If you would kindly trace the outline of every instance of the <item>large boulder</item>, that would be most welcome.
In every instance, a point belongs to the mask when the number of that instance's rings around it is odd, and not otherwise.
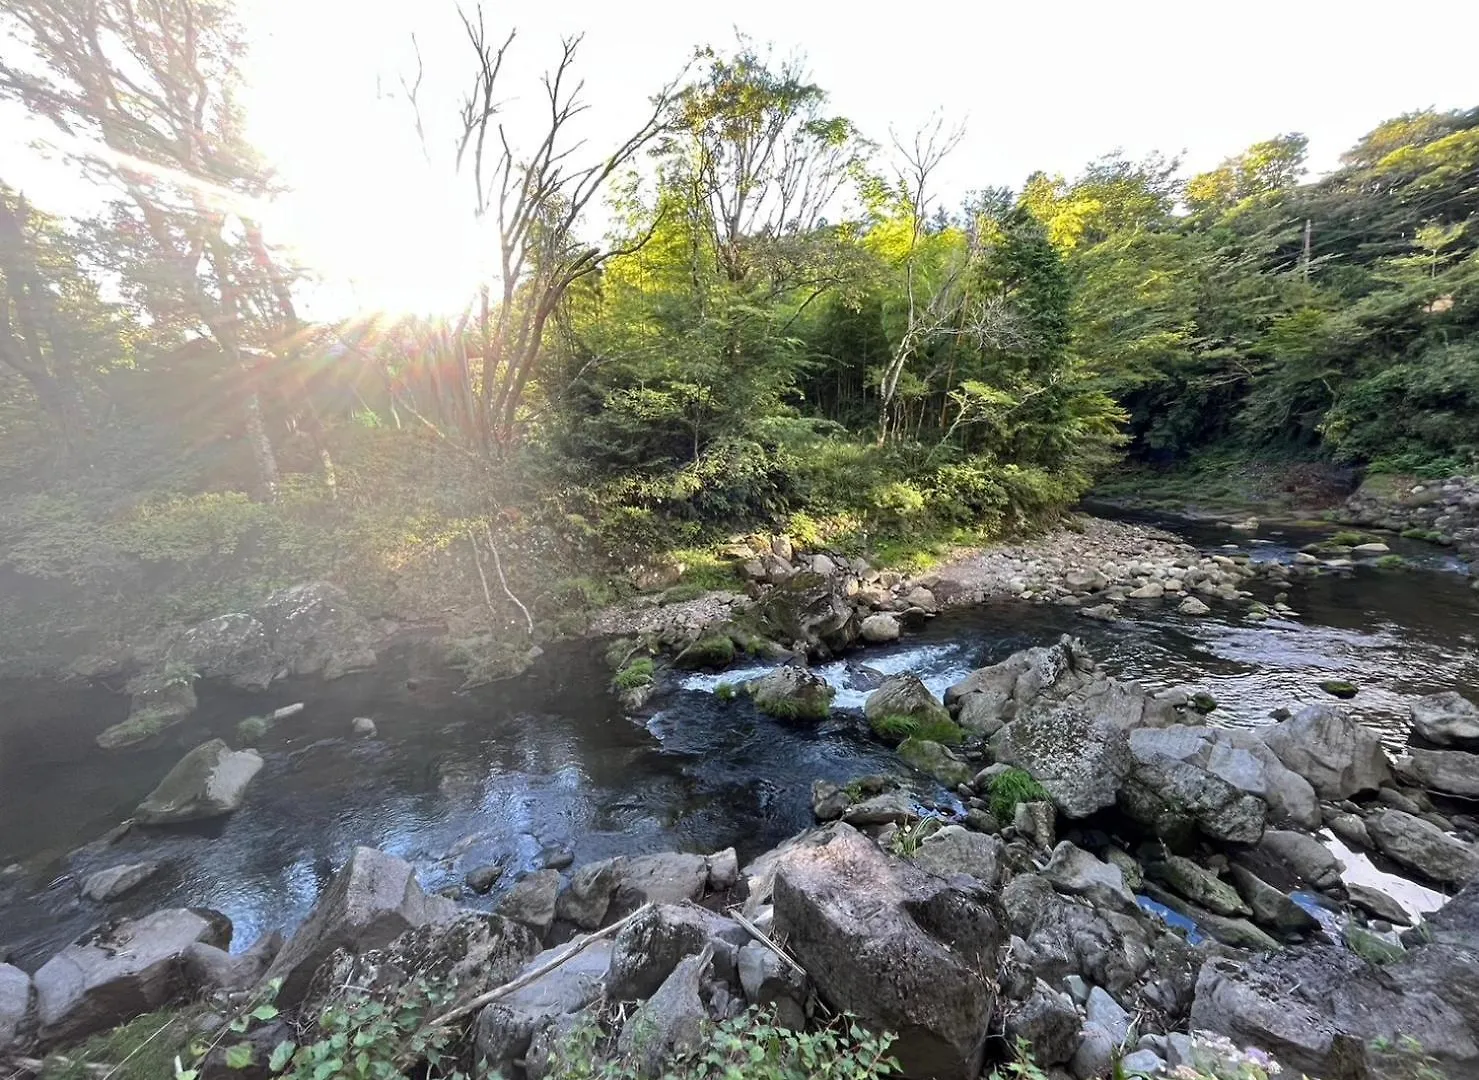
[[[125,919],[110,923],[68,945],[39,969],[34,976],[40,1041],[47,1046],[70,1042],[118,1025],[169,1003],[186,989],[183,956],[195,942],[226,948],[231,936],[231,923],[221,914],[201,909],[165,909],[136,920]]]
[[[1439,751],[1409,748],[1406,760],[1402,764],[1403,772],[1421,786],[1430,790],[1467,799],[1479,798],[1479,754],[1456,750]]]
[[[682,959],[709,947],[714,956],[716,970],[722,975],[732,976],[737,972],[738,950],[750,940],[748,934],[738,923],[691,904],[660,904],[646,910],[641,916],[626,925],[614,939],[611,958],[605,981],[608,998],[614,1001],[644,1000],[658,989]]]
[[[134,818],[141,825],[162,825],[221,816],[235,811],[242,804],[248,786],[263,766],[263,759],[253,750],[232,751],[222,739],[213,739],[192,750],[179,761],[135,810]]]
[[[828,578],[810,571],[802,571],[776,584],[757,604],[753,610],[769,637],[815,658],[827,658],[846,649],[857,640],[860,630],[860,619],[845,589],[845,579],[841,576]]]
[[[1409,950],[1400,960],[1388,967],[1388,973],[1406,990],[1431,993],[1462,1016],[1471,1038],[1479,1043],[1479,883],[1470,883],[1454,896],[1443,908],[1425,918],[1422,931],[1427,943]]]
[[[572,873],[570,882],[557,898],[556,915],[582,929],[595,930],[610,918],[630,912],[644,903],[674,904],[701,899],[707,890],[714,861],[728,856],[726,852],[707,857],[697,854],[666,852],[641,856],[621,856],[582,866]]]
[[[1479,849],[1449,835],[1430,822],[1399,810],[1384,808],[1366,819],[1367,830],[1380,851],[1388,857],[1436,882],[1462,887],[1479,876]]]
[[[1264,830],[1268,804],[1250,789],[1267,790],[1261,765],[1248,752],[1226,747],[1207,729],[1174,726],[1166,728],[1143,728],[1129,732],[1128,745],[1133,764],[1119,794],[1119,806],[1130,816],[1169,840],[1179,840],[1193,827],[1217,839],[1241,843],[1255,843]]]
[[[195,678],[173,671],[147,673],[130,680],[128,687],[131,698],[129,715],[125,720],[104,730],[95,739],[98,746],[106,750],[119,749],[145,742],[161,732],[182,722],[194,711],[198,703],[193,684]]]
[[[555,919],[557,900],[561,884],[559,871],[551,869],[532,873],[518,881],[501,899],[496,908],[497,913],[529,927],[542,938],[549,930]]]
[[[989,734],[1014,718],[1020,708],[1045,694],[1061,697],[1081,686],[1084,679],[1075,671],[1087,659],[1075,639],[1065,637],[1053,646],[1031,648],[1014,654],[1001,663],[977,670],[947,689],[944,703],[965,728]]]
[[[6,963],[0,963],[0,1057],[12,1050],[25,1050],[35,1034],[36,1020],[35,992],[30,977],[23,971]]]
[[[1353,720],[1340,709],[1330,705],[1312,705],[1303,709],[1293,717],[1265,729],[1260,733],[1264,741],[1286,767],[1308,780],[1322,799],[1343,800],[1364,792],[1373,791],[1391,779],[1390,767],[1378,736]]]
[[[1198,978],[1191,1016],[1191,1028],[1227,1035],[1239,1046],[1251,1045],[1269,1052],[1285,1067],[1330,1080],[1363,1080],[1373,1072],[1384,1074],[1373,1058],[1376,1040],[1399,1046],[1403,1038],[1416,1039],[1424,1054],[1457,1071],[1442,1070],[1451,1076],[1470,1075],[1479,1061],[1479,1047],[1460,1013],[1436,994],[1415,987],[1407,988],[1344,948],[1317,946],[1270,954],[1243,964],[1226,959],[1208,960]]]
[[[485,1060],[489,1074],[507,1075],[514,1062],[523,1058],[537,1032],[564,1016],[575,1013],[601,997],[612,953],[612,944],[609,940],[595,941],[565,962],[481,1010],[474,1026],[474,1040],[477,1052]],[[543,968],[571,948],[567,945],[543,951],[528,962],[516,978],[523,978]]]
[[[863,641],[872,644],[886,643],[898,639],[902,633],[898,617],[889,612],[879,612],[863,618],[860,627],[860,635]]]
[[[634,1066],[637,1077],[649,1080],[663,1075],[665,1067],[673,1058],[694,1053],[701,1048],[709,1018],[701,996],[704,981],[711,959],[710,951],[706,949],[699,954],[682,960],[651,997],[624,1022],[617,1044],[619,1054]]]
[[[1025,769],[1043,786],[1059,810],[1070,818],[1083,818],[1116,804],[1122,783],[1132,770],[1128,733],[1112,720],[1085,705],[1066,703],[1055,707],[1031,709],[999,730],[992,740],[991,749],[996,760]]]
[[[1300,879],[1318,889],[1329,889],[1339,884],[1342,867],[1335,855],[1312,835],[1288,830],[1267,830],[1257,848],[1263,856],[1280,865]]]
[[[995,1002],[996,955],[1003,938],[990,906],[989,892],[966,877],[944,880],[888,858],[877,845],[848,826],[839,823],[786,850],[777,863],[773,885],[775,929],[834,1009],[852,1012],[873,1028],[899,1033],[891,1049],[906,1077],[972,1080],[979,1071]]]
[[[826,681],[803,666],[788,664],[772,671],[749,684],[748,689],[754,703],[760,711],[780,719],[791,720],[820,721],[827,717],[835,691]]]
[[[944,827],[924,838],[912,856],[914,864],[927,872],[944,877],[961,874],[974,878],[992,889],[1000,884],[1004,845],[999,838],[968,830],[961,826],[952,824]]]
[[[865,717],[874,724],[886,717],[902,717],[922,723],[949,722],[951,716],[919,678],[910,672],[888,677],[866,699],[864,709]]]
[[[311,582],[290,587],[272,594],[251,613],[265,628],[274,654],[290,675],[319,675],[329,680],[374,665],[377,659],[374,647],[376,635],[368,621],[355,609],[342,589],[325,582]]]
[[[182,957],[187,984],[192,992],[201,996],[208,996],[220,991],[235,992],[248,990],[255,986],[280,951],[285,941],[281,931],[273,931],[260,937],[248,950],[234,955],[223,948],[202,942],[194,943],[187,947]]]
[[[1137,904],[1134,895],[1126,885],[1121,868],[1101,860],[1066,840],[1057,844],[1041,874],[1058,891],[1072,895],[1081,896],[1096,906],[1133,912]]]
[[[267,970],[266,979],[282,979],[277,999],[280,1004],[295,1005],[305,997],[315,972],[336,950],[343,949],[355,954],[385,947],[408,930],[431,923],[447,921],[455,916],[458,908],[450,899],[424,894],[409,863],[374,849],[359,846],[330,882],[305,921]]]
[[[1479,708],[1456,692],[1450,691],[1425,697],[1411,705],[1412,731],[1433,745],[1458,748],[1479,749]]]

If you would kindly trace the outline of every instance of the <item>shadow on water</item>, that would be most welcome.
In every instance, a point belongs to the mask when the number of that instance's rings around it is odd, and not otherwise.
[[[677,848],[710,851],[733,845],[748,857],[810,824],[810,782],[901,768],[893,754],[867,738],[856,712],[880,675],[911,669],[939,693],[970,670],[1067,632],[1079,635],[1108,671],[1157,688],[1186,685],[1217,697],[1212,723],[1267,724],[1273,709],[1329,700],[1317,686],[1323,678],[1348,678],[1361,688],[1349,707],[1396,746],[1405,740],[1407,706],[1416,696],[1448,688],[1479,697],[1479,599],[1457,573],[1361,571],[1295,583],[1288,600],[1301,617],[1251,624],[1238,608],[1216,604],[1205,618],[1181,617],[1170,605],[1124,603],[1120,621],[1097,623],[1069,608],[1002,602],[950,613],[893,645],[861,651],[821,670],[839,690],[834,718],[816,730],[761,717],[744,698],[721,702],[713,687],[758,675],[763,667],[672,679],[653,700],[645,723],[624,717],[609,692],[597,644],[557,646],[524,678],[462,694],[452,674],[429,669],[413,652],[391,657],[375,671],[330,683],[278,684],[259,697],[207,686],[198,715],[155,748],[108,755],[92,745],[96,732],[123,717],[124,700],[103,690],[35,683],[6,685],[0,728],[0,864],[22,862],[22,874],[0,879],[0,943],[32,968],[68,939],[105,918],[179,903],[216,907],[233,918],[239,948],[267,929],[296,925],[352,846],[367,843],[412,860],[429,890],[458,883],[469,869],[505,860],[510,874],[539,865],[545,848],[569,849],[580,863],[614,854]],[[300,699],[305,712],[280,723],[260,747],[266,762],[241,811],[200,827],[136,832],[102,854],[67,856],[126,816],[187,748],[216,733],[229,738],[241,718]],[[143,858],[165,863],[161,877],[107,908],[79,900],[77,882],[90,870]],[[365,741],[350,736],[351,718],[373,716],[379,735]],[[1299,545],[1255,544],[1245,536],[1239,542],[1270,558]],[[1216,547],[1228,540],[1223,534],[1196,539]]]

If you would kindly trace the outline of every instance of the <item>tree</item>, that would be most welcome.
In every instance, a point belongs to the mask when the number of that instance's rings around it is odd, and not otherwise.
[[[583,242],[575,232],[589,204],[617,171],[623,169],[662,132],[676,80],[659,91],[642,123],[602,159],[577,167],[570,162],[583,143],[571,140],[570,123],[588,108],[573,72],[581,37],[565,38],[557,66],[542,79],[549,118],[533,151],[516,151],[501,120],[500,78],[504,58],[515,37],[513,32],[498,46],[489,38],[480,6],[472,17],[460,11],[466,38],[476,57],[471,84],[463,100],[456,163],[471,172],[477,215],[496,223],[501,295],[495,308],[484,289],[480,323],[481,371],[477,386],[477,419],[484,447],[511,443],[525,390],[538,369],[547,324],[573,284],[596,273],[613,256],[639,250],[651,231],[617,246]]]
[[[246,142],[237,97],[242,42],[229,5],[218,0],[84,0],[12,0],[0,15],[0,24],[12,46],[0,54],[0,93],[53,122],[91,175],[119,189],[123,197],[114,207],[116,234],[133,246],[135,259],[150,269],[130,282],[143,288],[149,307],[168,321],[185,312],[195,331],[211,336],[226,364],[242,374],[241,405],[262,491],[275,494],[279,469],[264,417],[261,367],[251,349],[284,347],[298,327],[291,300],[292,273],[280,265],[264,238],[259,219],[260,202],[273,194],[272,177]]]

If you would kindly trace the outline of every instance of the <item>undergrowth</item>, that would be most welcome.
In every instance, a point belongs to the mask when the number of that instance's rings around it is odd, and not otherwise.
[[[1013,767],[1002,772],[991,780],[989,791],[990,812],[1000,821],[1009,823],[1013,820],[1018,803],[1048,800],[1049,796],[1045,789],[1025,770]]]

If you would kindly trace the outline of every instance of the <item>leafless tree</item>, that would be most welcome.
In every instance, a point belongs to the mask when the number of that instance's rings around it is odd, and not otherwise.
[[[574,163],[586,142],[572,137],[571,123],[589,108],[581,96],[585,84],[573,74],[581,37],[564,39],[556,66],[542,80],[546,113],[542,135],[532,150],[514,148],[502,116],[499,79],[515,32],[494,45],[479,6],[472,15],[460,10],[465,36],[477,60],[461,109],[461,132],[457,146],[457,168],[472,173],[478,217],[492,220],[497,228],[500,294],[495,303],[485,287],[480,312],[481,366],[477,388],[477,418],[485,447],[505,446],[514,438],[519,408],[530,380],[538,370],[546,324],[574,282],[597,272],[609,257],[636,252],[651,237],[651,230],[622,246],[585,243],[575,233],[584,212],[613,174],[627,165],[662,132],[678,80],[666,84],[652,100],[652,108],[638,127],[603,158],[587,165]]]

